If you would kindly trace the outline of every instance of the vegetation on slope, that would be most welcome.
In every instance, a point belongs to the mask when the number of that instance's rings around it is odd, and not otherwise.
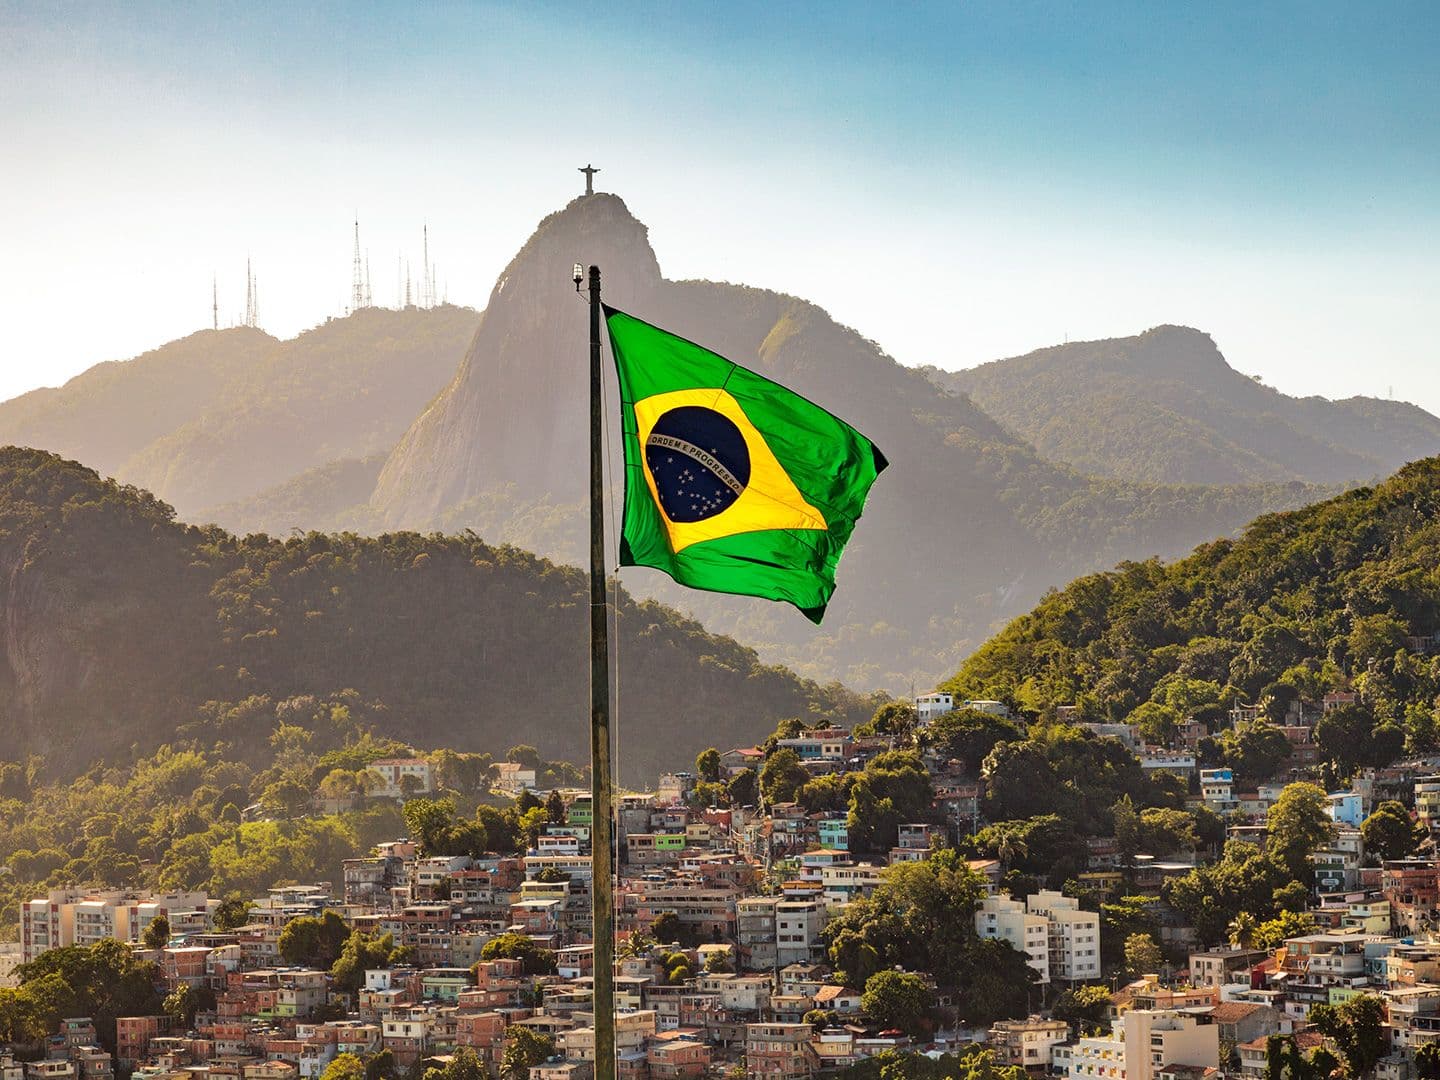
[[[1261,517],[1237,539],[1214,542],[1170,566],[1153,560],[1086,577],[1048,595],[1032,612],[1015,620],[971,657],[946,685],[960,695],[1003,699],[1029,715],[1045,715],[1061,705],[1076,705],[1081,718],[1125,720],[1151,704],[1220,723],[1218,708],[1235,701],[1259,702],[1269,718],[1282,719],[1295,700],[1316,704],[1330,690],[1356,693],[1358,711],[1335,710],[1363,727],[1366,739],[1388,726],[1403,729],[1403,739],[1390,752],[1436,750],[1436,701],[1440,694],[1440,656],[1435,655],[1440,604],[1440,458],[1409,465],[1387,481],[1295,511]],[[1336,766],[1355,765],[1353,756],[1338,755]]]
[[[523,723],[533,742],[556,756],[585,757],[588,672],[588,579],[579,572],[475,537],[396,533],[372,538],[312,533],[283,540],[175,524],[171,509],[144,492],[100,480],[91,470],[40,451],[0,450],[0,560],[5,592],[4,662],[0,664],[0,710],[11,720],[15,754],[41,753],[54,766],[79,767],[134,746],[144,753],[190,723],[211,722],[206,703],[352,692],[374,709],[381,732],[424,744],[483,749]],[[615,638],[621,677],[618,715],[625,776],[649,776],[688,757],[713,738],[742,744],[783,716],[861,718],[874,708],[836,685],[823,688],[760,662],[754,653],[653,602],[637,602],[621,591]]]

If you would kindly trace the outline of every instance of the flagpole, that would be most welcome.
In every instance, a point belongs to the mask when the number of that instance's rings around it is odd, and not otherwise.
[[[600,273],[598,266],[592,265],[587,269],[590,312],[590,577],[591,599],[591,835],[592,875],[593,1005],[595,1034],[594,1080],[616,1080],[613,980],[614,908],[612,887],[614,857],[610,745],[608,620],[604,539],[602,458],[603,454]]]

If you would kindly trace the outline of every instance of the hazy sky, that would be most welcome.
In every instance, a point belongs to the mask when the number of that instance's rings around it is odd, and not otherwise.
[[[429,221],[432,255],[451,301],[481,306],[497,273],[542,217],[579,193],[587,160],[645,223],[667,276],[742,281],[811,298],[906,362],[961,367],[1069,339],[1125,335],[1168,321],[1207,329],[1236,367],[1293,393],[1397,395],[1440,412],[1440,354],[1434,333],[1440,282],[1440,3],[969,3],[345,4],[53,4],[0,0],[0,309],[5,318],[0,397],[60,381],[100,360],[125,358],[210,324],[211,271],[219,275],[222,325],[243,310],[245,257],[256,265],[262,327],[284,337],[342,311],[349,299],[353,216],[358,210],[377,302],[394,303],[398,254],[419,263],[421,222]]]

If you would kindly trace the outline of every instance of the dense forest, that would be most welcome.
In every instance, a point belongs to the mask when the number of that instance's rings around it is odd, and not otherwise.
[[[1440,458],[1410,464],[1378,487],[1361,488],[1303,509],[1261,517],[1238,538],[1204,545],[1189,557],[1167,565],[1156,561],[1123,564],[1114,571],[1084,577],[1046,596],[1032,612],[1014,620],[964,664],[946,686],[959,694],[999,698],[1031,716],[1049,715],[1057,706],[1073,705],[1082,719],[1127,719],[1159,726],[1183,713],[1220,724],[1225,705],[1258,702],[1266,718],[1281,720],[1297,702],[1317,706],[1328,691],[1352,691],[1358,701],[1333,713],[1355,726],[1347,733],[1333,732],[1336,766],[1355,765],[1355,755],[1437,750],[1436,706],[1440,691]],[[1348,756],[1338,750],[1347,737],[1353,745]]]
[[[12,756],[40,755],[50,775],[149,752],[179,731],[215,727],[226,703],[349,694],[384,736],[463,750],[490,749],[519,726],[549,755],[584,759],[588,745],[588,582],[581,572],[469,535],[292,535],[285,540],[177,524],[170,508],[145,492],[101,480],[92,470],[38,450],[0,450],[0,551],[5,613],[0,703]],[[683,762],[711,740],[745,743],[786,716],[849,721],[869,715],[875,706],[838,687],[806,682],[654,602],[635,601],[621,590],[615,636],[621,775],[638,780]]]
[[[1361,397],[1332,401],[1317,397],[1293,398],[1231,368],[1209,335],[1187,327],[1161,326],[1131,337],[1070,343],[956,372],[926,369],[938,386],[972,397],[987,413],[1033,445],[1045,457],[1096,474],[1149,483],[1226,484],[1296,480],[1324,483],[1366,482],[1385,475],[1405,463],[1440,451],[1440,419],[1409,403]]]

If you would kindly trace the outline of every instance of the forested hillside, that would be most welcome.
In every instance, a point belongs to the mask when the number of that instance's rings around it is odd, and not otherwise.
[[[1413,463],[1375,488],[1362,488],[1301,510],[1261,517],[1237,539],[1213,542],[1171,565],[1148,561],[1089,576],[1047,596],[1033,611],[1013,621],[966,662],[946,685],[958,694],[1001,699],[1034,716],[1071,704],[1087,719],[1137,719],[1160,729],[1184,715],[1201,715],[1218,731],[1225,726],[1223,707],[1235,702],[1260,703],[1264,716],[1281,720],[1295,702],[1309,703],[1313,712],[1328,691],[1356,693],[1354,705],[1329,711],[1315,730],[1322,754],[1340,774],[1366,761],[1440,749],[1436,704],[1440,694],[1440,458]],[[1263,726],[1227,735],[1239,753],[1244,737],[1266,735]]]
[[[1041,455],[1091,473],[1148,483],[1227,484],[1297,480],[1328,484],[1369,481],[1388,474],[1405,463],[1440,451],[1440,419],[1409,403],[1357,397],[1333,402],[1320,397],[1292,398],[1232,369],[1206,333],[1185,327],[1161,326],[1132,337],[1070,343],[956,372],[926,369],[938,386],[971,396],[987,413],[1036,447]]]
[[[143,491],[102,480],[91,470],[42,451],[0,450],[0,567],[5,611],[0,706],[13,756],[39,755],[50,769],[63,772],[166,743],[177,730],[217,739],[226,703],[346,694],[362,705],[381,734],[426,745],[488,750],[523,725],[527,738],[553,757],[585,758],[588,745],[588,589],[585,575],[512,548],[490,546],[474,536],[313,534],[280,539],[177,524],[170,508]],[[706,744],[747,742],[787,715],[853,721],[874,707],[837,686],[823,688],[759,662],[754,653],[653,602],[636,602],[622,592],[618,620],[620,769],[638,779],[687,762]]]

